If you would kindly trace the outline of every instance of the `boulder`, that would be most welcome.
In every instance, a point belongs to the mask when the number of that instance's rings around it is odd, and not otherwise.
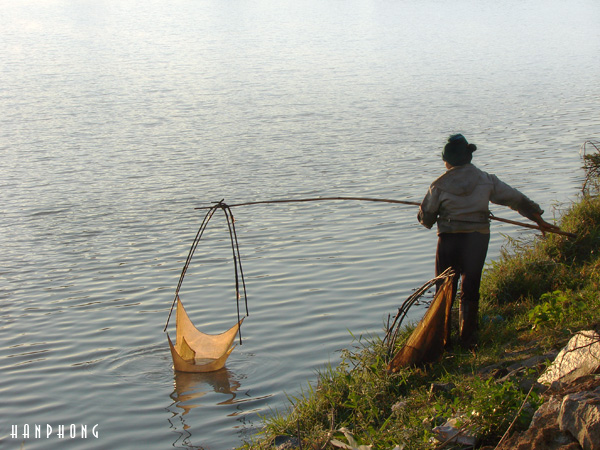
[[[477,444],[478,438],[473,431],[457,426],[463,419],[459,417],[456,417],[449,420],[442,425],[433,428],[432,433],[437,440],[444,443],[453,443],[465,446],[473,447]]]
[[[495,450],[581,450],[581,447],[575,439],[568,433],[561,431],[557,421],[562,399],[559,397],[552,397],[548,401],[541,405],[537,412],[535,413],[530,426],[528,430],[514,434],[497,446]]]
[[[558,417],[558,421],[561,431],[567,431],[574,436],[584,450],[600,450],[600,387],[592,391],[584,391],[566,395],[563,399]]]
[[[549,368],[539,377],[538,382],[544,384],[551,385],[554,383],[566,384],[580,377],[597,372],[600,367],[600,334],[594,331],[582,331],[573,336],[565,348],[561,350]]]
[[[272,445],[274,449],[281,450],[289,450],[299,448],[301,444],[298,438],[296,437],[284,435],[279,435],[275,437]]]
[[[548,399],[535,413],[528,430],[515,433],[502,442],[495,450],[600,450],[600,377],[592,375],[600,370],[600,334],[594,331],[583,331],[572,337],[567,346],[558,353],[552,364],[536,381],[551,386],[545,393]],[[508,367],[506,371],[497,376],[499,383],[519,375],[524,367],[536,366],[542,362],[538,357],[525,361],[531,364],[519,363]]]

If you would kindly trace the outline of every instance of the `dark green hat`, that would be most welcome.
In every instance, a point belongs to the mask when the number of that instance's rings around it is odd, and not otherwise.
[[[443,160],[454,166],[458,166],[470,163],[472,159],[472,153],[478,148],[473,144],[469,144],[466,139],[462,134],[455,134],[450,136],[442,154]]]

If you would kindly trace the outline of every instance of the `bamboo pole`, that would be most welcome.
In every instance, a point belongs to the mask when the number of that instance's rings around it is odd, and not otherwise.
[[[366,201],[402,204],[414,206],[420,206],[420,203],[411,201],[384,199],[375,198],[355,197],[321,197],[317,198],[293,199],[286,199],[262,201],[258,201],[227,205],[230,207],[277,203],[308,202],[320,201],[343,200]],[[199,207],[194,209],[208,209],[212,207],[208,206],[206,207]]]
[[[365,197],[354,197],[340,196],[338,197],[325,197],[298,199],[284,199],[248,202],[227,205],[228,207],[232,207],[256,205],[268,204],[285,203],[310,202],[340,200],[365,201],[400,204],[414,206],[418,206],[422,205],[418,202],[403,200],[386,199]],[[537,230],[545,232],[557,234],[572,238],[576,238],[578,235],[560,230],[543,230],[537,225],[515,221],[498,217],[490,213],[489,219]],[[209,209],[213,206],[208,206],[204,207],[197,207],[196,210],[205,209]]]
[[[539,226],[531,224],[510,220],[495,216],[490,214],[490,219],[506,223],[524,227],[538,230],[546,232],[553,233],[573,238],[577,238],[577,235],[573,233],[567,232],[560,230],[542,230]]]

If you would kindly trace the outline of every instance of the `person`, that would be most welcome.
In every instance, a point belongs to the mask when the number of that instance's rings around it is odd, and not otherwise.
[[[477,149],[476,145],[469,143],[462,134],[455,134],[450,136],[443,150],[442,157],[447,171],[431,184],[419,208],[418,221],[427,228],[431,228],[437,222],[438,238],[435,265],[436,276],[451,266],[455,273],[452,302],[456,296],[459,276],[461,280],[461,289],[459,309],[459,336],[461,347],[472,348],[477,344],[479,298],[480,283],[490,238],[490,221],[489,202],[510,207],[523,216],[537,223],[542,233],[559,228],[541,219],[543,211],[538,204],[496,177],[481,170],[471,163],[473,152]],[[447,347],[451,346],[449,333],[446,337]]]

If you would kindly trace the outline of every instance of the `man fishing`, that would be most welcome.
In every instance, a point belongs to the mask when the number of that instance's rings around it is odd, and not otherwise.
[[[542,219],[543,209],[523,194],[500,180],[496,176],[482,171],[471,163],[473,152],[477,149],[476,145],[468,143],[462,134],[450,135],[442,154],[447,171],[433,182],[419,208],[418,219],[423,226],[430,229],[437,221],[438,235],[435,268],[436,276],[451,266],[456,273],[453,286],[453,301],[456,295],[459,275],[461,279],[461,291],[459,311],[459,327],[460,345],[465,348],[473,349],[477,343],[479,296],[480,283],[490,238],[489,202],[508,206],[523,216],[537,223],[543,234],[560,229]],[[450,346],[450,335],[445,340]]]

